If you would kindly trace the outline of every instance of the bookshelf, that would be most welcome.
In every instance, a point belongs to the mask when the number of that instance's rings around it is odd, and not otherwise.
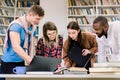
[[[89,32],[89,33],[94,35],[92,25],[94,19],[98,16],[105,16],[108,20],[110,22],[118,20],[120,20],[120,0],[67,0],[67,23],[71,22],[69,21],[75,21],[79,23],[77,24],[79,24],[82,31],[84,31]],[[95,60],[97,63],[97,59],[98,53],[94,54],[96,55],[96,60]],[[93,61],[94,63],[94,58]]]
[[[27,12],[32,5],[37,5],[35,4],[39,5],[40,4],[40,0],[0,0],[0,55],[2,55],[3,51],[3,46],[6,32],[8,32],[6,30],[10,22],[12,21],[20,16],[21,16],[27,13]],[[37,27],[37,30],[39,30],[39,27]],[[39,36],[36,36],[36,40],[38,37]]]
[[[77,21],[83,31],[92,31],[92,24],[94,19],[98,16],[104,16],[110,21],[120,20],[120,0],[67,0],[68,3],[67,6],[68,4],[67,9],[68,14],[67,17],[68,17],[67,20],[68,24],[70,21]]]

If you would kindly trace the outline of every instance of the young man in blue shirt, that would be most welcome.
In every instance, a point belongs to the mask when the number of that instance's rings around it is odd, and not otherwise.
[[[10,23],[9,27],[8,25],[7,33],[5,41],[4,48],[3,56],[1,58],[2,62],[1,60],[1,65],[2,73],[5,74],[11,74],[13,73],[12,69],[17,66],[23,66],[25,65],[25,61],[26,62],[28,66],[32,60],[33,54],[34,56],[33,48],[34,46],[33,45],[34,37],[36,33],[36,25],[38,25],[40,21],[43,17],[44,15],[44,11],[40,6],[36,5],[32,6],[26,15],[22,16]]]

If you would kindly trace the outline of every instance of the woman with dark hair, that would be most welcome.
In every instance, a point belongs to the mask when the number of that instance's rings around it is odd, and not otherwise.
[[[54,23],[49,21],[50,22],[46,22],[43,26],[43,37],[39,39],[38,44],[37,42],[36,55],[42,56],[49,57],[61,58],[62,51],[63,41],[63,37],[59,35],[58,36],[58,32],[57,28]],[[57,66],[60,67],[60,66],[61,65]]]
[[[74,61],[70,58],[68,57],[68,53],[69,53],[73,46],[77,45],[83,49],[82,52],[82,56],[87,56],[89,54],[94,55],[98,50],[98,46],[96,40],[94,36],[88,33],[83,32],[82,33],[80,28],[79,25],[75,22],[73,21],[69,23],[67,27],[68,35],[68,37],[65,41],[63,47],[63,55],[64,65],[67,67],[85,67],[78,64],[78,63]],[[88,69],[90,66],[91,68],[91,61],[90,63],[91,59],[86,66],[85,68]]]

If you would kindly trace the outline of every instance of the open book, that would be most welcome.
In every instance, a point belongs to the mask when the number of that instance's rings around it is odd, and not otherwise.
[[[66,74],[87,74],[87,72],[88,70],[83,67],[71,67],[69,68],[61,68],[61,69],[54,72],[55,74],[59,73]]]

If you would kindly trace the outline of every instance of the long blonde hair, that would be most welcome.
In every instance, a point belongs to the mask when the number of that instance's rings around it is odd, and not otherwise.
[[[44,44],[48,46],[49,47],[51,47],[50,42],[50,41],[47,34],[47,30],[55,30],[57,32],[55,40],[55,44],[54,44],[56,48],[59,44],[58,36],[58,32],[57,28],[54,23],[49,21],[50,22],[46,22],[43,26],[43,40]]]

